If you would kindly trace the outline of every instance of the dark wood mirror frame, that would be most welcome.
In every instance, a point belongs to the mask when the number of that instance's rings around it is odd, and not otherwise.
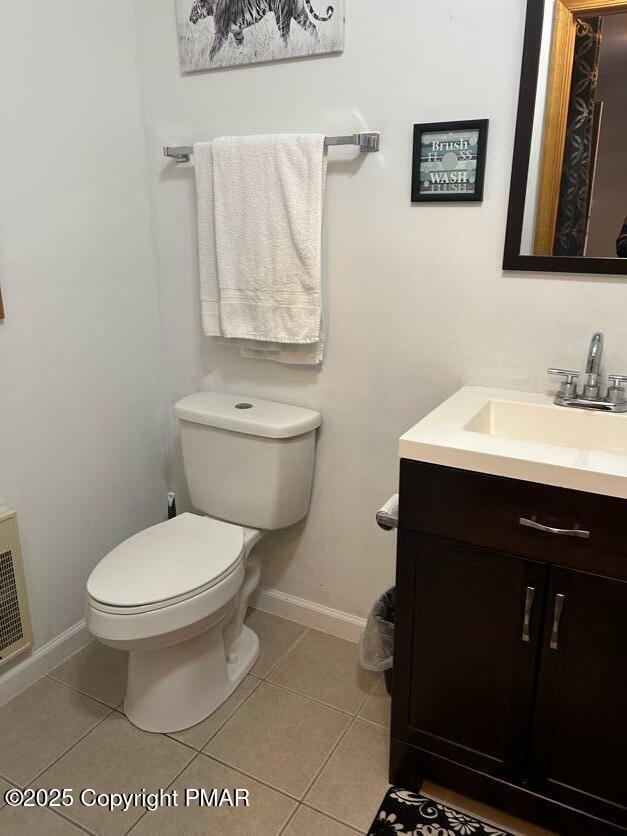
[[[517,121],[515,139],[503,268],[507,270],[522,271],[583,273],[627,275],[627,259],[522,255],[520,251],[521,247],[524,213],[538,78],[540,53],[543,31],[544,0],[527,0],[527,11]]]

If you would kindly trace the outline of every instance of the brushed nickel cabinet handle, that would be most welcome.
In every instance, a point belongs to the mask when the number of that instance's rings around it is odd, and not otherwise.
[[[527,643],[530,642],[530,622],[535,592],[535,588],[530,586],[526,587],[526,593],[523,624],[522,635],[522,641]]]
[[[553,620],[550,642],[550,649],[557,650],[559,645],[559,631],[565,598],[564,594],[556,594],[555,600]]]
[[[575,537],[583,539],[590,539],[590,531],[576,528],[574,529],[562,529],[549,526],[539,523],[534,520],[521,517],[518,522],[522,526],[553,535]]]

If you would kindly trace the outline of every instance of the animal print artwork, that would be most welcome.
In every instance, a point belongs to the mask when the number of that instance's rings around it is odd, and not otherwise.
[[[177,0],[179,47],[182,72],[189,72],[309,56],[326,53],[342,52],[344,47],[344,0]]]

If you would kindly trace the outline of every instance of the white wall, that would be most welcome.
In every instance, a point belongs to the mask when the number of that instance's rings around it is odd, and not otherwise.
[[[0,326],[0,495],[18,511],[37,646],[46,642],[83,617],[85,580],[94,564],[124,537],[163,517],[165,484],[162,469],[163,434],[158,323],[145,167],[145,152],[136,61],[133,9],[123,0],[64,0],[26,5],[20,0],[1,0],[0,13],[0,278],[8,320]]]
[[[581,368],[592,331],[601,327],[607,334],[609,370],[627,368],[627,335],[623,323],[627,289],[624,279],[503,273],[501,268],[523,35],[525,0],[440,0],[436,3],[396,0],[393,9],[377,0],[354,0],[347,4],[347,50],[340,56],[180,76],[173,0],[136,0],[141,71],[164,314],[168,400],[203,387],[253,394],[319,408],[324,417],[311,513],[306,523],[268,541],[264,584],[356,614],[364,614],[375,595],[393,581],[394,538],[375,529],[372,512],[397,487],[397,436],[464,383],[492,383],[535,390],[547,388],[546,369],[550,364]],[[330,336],[326,363],[318,373],[240,359],[232,350],[202,338],[199,326],[193,169],[168,167],[160,156],[160,145],[183,143],[224,134],[288,131],[352,132],[360,128],[383,130],[382,152],[373,156],[336,148],[330,155],[325,253]],[[486,199],[482,205],[410,205],[411,136],[414,122],[490,117]],[[183,494],[176,426],[170,422],[169,457],[173,485]]]

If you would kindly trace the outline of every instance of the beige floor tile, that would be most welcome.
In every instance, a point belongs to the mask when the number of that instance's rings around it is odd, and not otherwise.
[[[199,750],[203,748],[227,720],[241,705],[260,683],[259,679],[247,676],[225,702],[204,721],[188,729],[171,734],[170,736]]]
[[[421,793],[442,803],[504,829],[521,836],[555,836],[552,832],[527,822],[491,807],[440,786],[425,782],[422,787]]]
[[[38,786],[51,787],[93,788],[100,793],[140,791],[143,787],[148,791],[165,788],[194,756],[192,750],[165,736],[139,731],[120,714],[114,713],[42,775],[37,782]],[[108,812],[106,808],[90,807],[75,804],[66,811],[70,818],[98,834],[120,834],[128,830],[144,811],[140,808],[130,808],[128,812]]]
[[[83,735],[97,724],[110,711],[106,707],[48,678],[46,676],[0,708],[0,774],[20,785],[24,786],[59,757]]]
[[[283,656],[306,631],[306,628],[293,622],[277,617],[259,610],[251,609],[247,614],[246,623],[259,637],[261,646],[260,655],[250,672],[254,676],[265,678],[271,671]]]
[[[387,728],[390,728],[391,699],[387,692],[383,678],[382,676],[374,690],[363,705],[358,714],[359,717]]]
[[[79,651],[51,672],[50,676],[114,708],[119,705],[125,695],[128,658],[127,653],[106,646],[95,640]]]
[[[131,832],[133,836],[183,836],[205,836],[209,833],[224,836],[274,836],[278,834],[296,806],[296,802],[246,776],[220,764],[203,755],[193,762],[176,781],[172,788],[179,790],[179,807],[164,808],[144,816]],[[184,795],[185,788],[212,788],[247,789],[249,793],[250,807],[199,807],[195,804],[185,808]]]
[[[360,720],[355,721],[327,763],[305,799],[307,803],[362,831],[369,827],[388,787],[388,766],[389,734],[387,730]]]
[[[296,694],[263,682],[252,695],[210,742],[205,751],[222,761],[296,797],[300,798],[350,721],[346,715]]]
[[[77,836],[84,832],[68,821],[55,813],[45,808],[36,808],[7,807],[0,812],[0,836],[25,836],[29,834],[40,836]]]
[[[269,676],[269,681],[280,684],[350,713],[356,712],[373,686],[376,675],[360,668],[358,661],[357,644],[312,629],[287,655]]]
[[[355,836],[356,831],[320,813],[303,806],[300,806],[294,817],[290,822],[287,828],[283,832],[283,836]]]

